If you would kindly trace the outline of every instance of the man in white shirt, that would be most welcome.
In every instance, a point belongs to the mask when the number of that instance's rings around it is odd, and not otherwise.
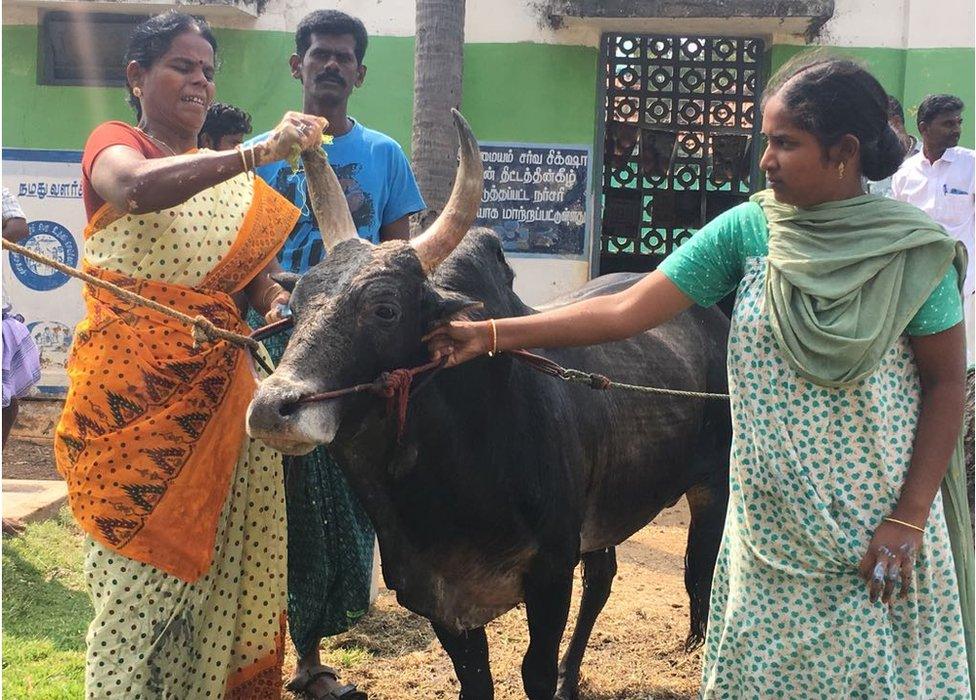
[[[892,198],[913,204],[927,213],[952,236],[965,244],[970,257],[964,289],[964,300],[970,365],[976,361],[976,344],[970,336],[973,332],[976,309],[974,305],[974,263],[976,256],[974,221],[976,214],[976,154],[973,150],[957,146],[961,132],[963,103],[958,97],[942,94],[927,96],[918,107],[917,122],[923,145],[922,152],[907,159],[892,178]]]

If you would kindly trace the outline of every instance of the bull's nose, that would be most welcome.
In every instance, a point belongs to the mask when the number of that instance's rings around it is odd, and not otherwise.
[[[299,401],[301,394],[297,387],[284,385],[267,380],[259,387],[249,407],[247,424],[249,432],[263,434],[278,432],[284,428],[300,405]]]

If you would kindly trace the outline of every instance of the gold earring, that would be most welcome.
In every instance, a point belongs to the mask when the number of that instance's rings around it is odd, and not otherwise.
[[[841,162],[838,167],[838,179],[843,179],[844,177],[845,167],[845,163]]]
[[[142,95],[142,89],[138,87],[134,87],[132,91],[133,94],[137,99],[141,99]]]

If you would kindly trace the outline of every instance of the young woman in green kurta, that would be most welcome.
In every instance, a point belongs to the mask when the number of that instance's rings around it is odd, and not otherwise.
[[[729,381],[734,428],[728,517],[714,580],[702,676],[702,696],[710,698],[970,698],[970,683],[956,563],[964,573],[972,560],[955,562],[940,487],[959,437],[965,391],[964,336],[958,272],[965,258],[945,232],[917,208],[861,192],[861,174],[875,181],[891,174],[901,161],[900,143],[886,123],[886,92],[868,72],[848,61],[823,60],[793,70],[769,87],[763,111],[763,132],[769,142],[761,162],[771,188],[709,223],[655,271],[626,291],[523,318],[451,323],[430,335],[431,350],[456,364],[491,350],[590,344],[625,338],[666,321],[695,302],[709,306],[733,290],[737,293],[729,341]],[[969,536],[968,511],[952,512],[953,531]]]

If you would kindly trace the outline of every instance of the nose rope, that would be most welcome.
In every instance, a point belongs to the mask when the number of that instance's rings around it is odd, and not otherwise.
[[[401,441],[403,436],[413,381],[418,375],[440,369],[448,357],[411,368],[403,368],[383,373],[373,382],[355,385],[351,387],[308,395],[298,399],[297,403],[302,404],[330,400],[358,393],[371,393],[387,400],[387,415],[396,414],[397,424],[397,442]]]

